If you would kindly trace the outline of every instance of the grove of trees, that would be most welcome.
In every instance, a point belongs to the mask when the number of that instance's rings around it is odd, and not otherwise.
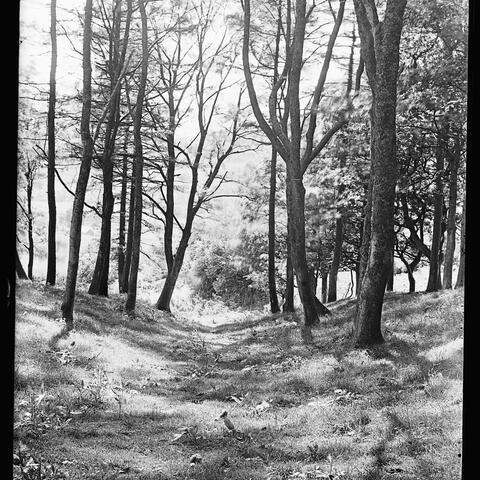
[[[332,315],[328,304],[341,300],[339,278],[350,279],[343,298],[356,298],[353,343],[357,348],[383,342],[381,318],[385,292],[394,289],[397,272],[408,276],[408,292],[416,292],[419,268],[428,268],[427,292],[464,287],[465,268],[467,43],[468,5],[464,0],[328,0],[324,1],[290,0],[86,0],[80,4],[46,0],[42,48],[49,53],[35,69],[20,66],[18,118],[16,272],[20,279],[39,280],[64,292],[61,310],[67,331],[74,327],[76,294],[80,288],[95,296],[122,295],[125,312],[134,317],[139,291],[149,295],[158,310],[175,313],[175,294],[185,283],[195,300],[213,299],[231,308],[268,307],[272,313],[301,311],[303,339],[308,343],[321,317]],[[21,23],[21,37],[27,38],[32,25]]]

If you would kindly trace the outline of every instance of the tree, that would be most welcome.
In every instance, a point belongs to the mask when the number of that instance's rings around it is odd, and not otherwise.
[[[449,178],[448,185],[449,189],[448,212],[447,223],[446,227],[447,239],[445,250],[443,286],[446,289],[452,289],[453,268],[456,239],[457,203],[458,179],[458,173],[461,157],[461,148],[459,136],[457,134],[454,139],[454,150],[449,155],[448,163],[449,167]]]
[[[387,0],[383,21],[379,20],[376,6],[374,0],[354,0],[355,9],[361,43],[361,53],[365,63],[365,69],[372,94],[371,121],[371,214],[367,212],[370,227],[363,230],[365,236],[370,228],[368,258],[359,293],[355,318],[354,345],[358,347],[384,342],[381,330],[381,315],[391,253],[393,246],[393,226],[395,189],[397,178],[396,141],[396,113],[397,83],[399,60],[399,47],[406,0]]]
[[[49,91],[47,126],[48,148],[48,172],[47,174],[48,182],[47,186],[49,219],[48,226],[48,253],[47,266],[46,283],[50,285],[54,285],[56,281],[56,212],[55,189],[55,163],[56,159],[55,144],[55,118],[56,96],[56,82],[57,54],[56,15],[56,0],[51,0],[50,5],[50,28],[51,50],[51,63],[50,68]]]
[[[32,209],[32,199],[34,183],[39,165],[38,161],[32,160],[29,154],[25,152],[25,165],[23,170],[23,174],[25,179],[26,206],[24,207],[21,202],[17,199],[17,204],[20,208],[26,221],[27,229],[28,245],[25,246],[28,252],[27,274],[29,279],[33,281],[33,269],[35,253],[34,236],[34,217]]]
[[[243,66],[246,83],[253,111],[260,127],[285,162],[287,172],[286,177],[287,207],[293,268],[296,275],[298,288],[303,307],[305,320],[304,337],[307,341],[311,338],[311,328],[318,320],[318,308],[324,313],[329,311],[317,299],[313,290],[306,257],[305,234],[305,190],[302,180],[305,172],[310,164],[319,154],[334,134],[348,122],[343,114],[315,145],[314,135],[317,125],[318,108],[321,98],[335,42],[343,17],[345,2],[341,0],[339,9],[336,15],[334,27],[330,36],[322,68],[308,108],[309,115],[305,137],[305,145],[302,149],[303,125],[300,102],[300,77],[302,71],[306,22],[312,11],[306,12],[306,1],[297,0],[295,9],[296,19],[291,40],[291,27],[288,11],[285,41],[287,54],[282,73],[270,92],[269,99],[269,122],[265,119],[259,105],[250,67],[249,55],[250,47],[250,25],[251,21],[250,0],[245,0],[244,7]],[[279,91],[285,84],[286,88],[283,118],[279,117],[277,107]],[[286,123],[289,118],[289,129]]]
[[[457,276],[457,280],[454,288],[460,288],[464,286],[465,282],[465,252],[466,244],[465,246],[466,226],[466,194],[464,195],[462,212],[461,231],[460,258]]]
[[[444,178],[445,159],[446,145],[448,134],[448,125],[443,122],[438,139],[438,143],[436,149],[436,163],[435,182],[434,205],[434,212],[432,238],[429,274],[426,292],[430,292],[442,289],[440,270],[442,250],[441,246],[443,234],[442,228],[444,195]]]
[[[137,286],[137,280],[139,265],[142,222],[143,198],[142,188],[143,176],[143,148],[141,131],[142,123],[142,116],[148,70],[149,47],[148,42],[147,19],[145,4],[146,0],[138,0],[138,6],[140,11],[141,21],[142,49],[142,57],[141,72],[135,108],[133,118],[134,158],[134,201],[132,243],[132,253],[130,271],[128,285],[128,293],[125,305],[125,309],[129,314],[133,314],[136,306]]]
[[[85,0],[85,13],[83,35],[82,63],[83,75],[82,114],[80,128],[82,147],[82,158],[76,186],[71,218],[68,265],[65,289],[61,310],[65,321],[67,331],[73,329],[73,312],[76,289],[76,284],[78,271],[82,221],[85,195],[89,177],[93,152],[93,141],[90,129],[90,123],[92,96],[91,84],[92,80],[91,52],[92,30],[92,0]]]
[[[223,121],[227,136],[213,131],[213,125],[220,120],[218,112],[219,100],[226,90],[238,82],[230,78],[235,66],[236,45],[233,39],[227,37],[227,29],[220,35],[213,36],[214,23],[218,22],[217,14],[220,4],[216,2],[197,2],[184,12],[174,12],[172,24],[168,31],[169,35],[163,45],[157,44],[155,61],[151,67],[159,69],[159,85],[156,96],[161,103],[156,105],[151,101],[147,107],[155,134],[149,135],[149,149],[161,158],[152,158],[147,166],[160,177],[154,192],[144,194],[154,208],[161,212],[160,220],[164,226],[164,251],[166,267],[166,277],[155,307],[163,311],[170,311],[171,299],[181,271],[197,215],[214,199],[232,196],[219,190],[227,180],[227,172],[222,172],[224,162],[232,155],[251,150],[252,147],[236,148],[245,124],[240,116],[242,93],[241,87],[237,101],[228,114],[229,121]],[[182,121],[190,121],[187,134],[176,135]],[[178,195],[183,195],[183,209],[176,208]],[[168,119],[165,126],[160,110],[166,108]],[[174,233],[178,235],[178,242],[176,246]],[[189,100],[191,105],[183,106]]]
[[[120,122],[121,83],[130,60],[126,58],[132,12],[132,0],[127,0],[127,10],[123,35],[123,46],[121,43],[122,1],[116,0],[113,6],[113,14],[112,25],[107,26],[109,46],[105,69],[108,81],[107,103],[102,118],[106,117],[103,145],[103,152],[100,160],[102,171],[103,194],[102,205],[102,217],[99,245],[96,262],[89,290],[90,294],[108,296],[108,284],[111,242],[111,221],[114,207],[113,184],[113,157],[115,149],[116,138]],[[99,130],[101,123],[100,121],[96,129]]]

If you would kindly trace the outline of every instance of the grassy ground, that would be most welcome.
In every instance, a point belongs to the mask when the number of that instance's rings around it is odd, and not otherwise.
[[[386,297],[384,320],[385,345],[367,350],[352,350],[350,342],[354,300],[342,301],[329,305],[334,314],[314,331],[314,344],[306,348],[301,341],[296,317],[240,315],[236,321],[210,325],[206,320],[166,316],[142,304],[134,321],[122,314],[122,298],[100,299],[79,293],[76,307],[77,327],[67,338],[57,339],[62,323],[59,318],[60,290],[26,282],[18,284],[16,332],[14,478],[167,479],[396,479],[460,479],[463,336],[463,290],[432,294],[391,294]],[[238,432],[231,433],[219,417],[225,410]]]

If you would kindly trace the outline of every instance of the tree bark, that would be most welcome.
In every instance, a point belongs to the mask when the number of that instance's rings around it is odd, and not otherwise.
[[[191,231],[193,222],[193,218],[191,218],[185,227],[179,244],[174,257],[173,258],[173,264],[168,272],[160,295],[155,307],[160,310],[170,312],[171,299],[183,264],[186,251],[191,234]]]
[[[270,167],[270,180],[269,197],[268,238],[268,273],[269,289],[270,307],[271,313],[276,313],[280,311],[278,300],[276,285],[275,246],[275,214],[276,192],[276,168],[277,154],[273,146],[272,151]]]
[[[434,196],[434,210],[432,240],[429,273],[426,292],[431,292],[436,291],[442,288],[440,280],[440,261],[442,237],[443,204],[444,198],[444,189],[443,180],[446,145],[446,139],[447,131],[444,125],[439,133],[436,151],[435,193]]]
[[[56,210],[55,187],[55,165],[56,161],[55,142],[55,119],[56,97],[56,79],[57,57],[56,15],[56,0],[51,0],[50,5],[50,28],[51,50],[51,57],[49,87],[49,95],[47,121],[48,153],[47,178],[48,218],[48,242],[47,265],[46,284],[53,285],[56,283]]]
[[[450,178],[449,176],[449,198],[447,224],[447,238],[445,250],[443,285],[444,289],[451,289],[453,284],[453,268],[456,237],[456,212],[458,181],[458,170],[460,162],[460,157],[461,153],[460,148],[460,142],[458,137],[456,137],[454,151],[450,156],[449,161]]]
[[[92,22],[92,0],[86,0],[83,39],[83,93],[81,126],[80,126],[82,145],[82,157],[79,174],[77,181],[75,195],[73,204],[70,231],[69,256],[65,290],[63,301],[61,308],[67,331],[73,329],[73,312],[79,261],[84,202],[90,172],[93,150],[93,140],[90,131],[90,124],[92,93],[91,88],[92,69],[91,62]]]
[[[388,268],[388,274],[386,287],[386,291],[393,291],[394,287],[394,258],[393,249],[391,255],[391,256]]]
[[[128,285],[131,267],[132,254],[133,236],[134,219],[135,203],[135,187],[134,166],[135,162],[133,162],[132,167],[132,174],[130,184],[129,209],[128,217],[127,236],[124,267],[122,272],[120,293],[127,293],[128,289]]]
[[[456,283],[455,288],[459,288],[464,287],[465,281],[465,255],[466,245],[465,241],[466,235],[466,194],[465,192],[463,203],[462,213],[461,232],[460,257],[458,270]]]
[[[321,274],[321,300],[323,303],[327,303],[328,285],[328,274],[329,273],[325,272]]]
[[[29,279],[24,269],[23,265],[22,265],[18,254],[18,250],[16,250],[16,271],[19,278],[20,279],[24,280],[28,280]]]
[[[126,200],[127,190],[128,168],[128,162],[126,154],[122,161],[122,174],[120,198],[119,227],[119,235],[117,255],[118,259],[118,276],[119,292],[122,293],[122,286],[121,282],[125,263],[125,236]]]
[[[282,308],[283,312],[295,312],[294,303],[294,273],[293,269],[291,248],[290,233],[290,223],[287,217],[287,248],[286,271],[286,283],[285,290],[284,303]]]
[[[132,255],[125,308],[129,315],[133,315],[135,310],[137,293],[137,282],[140,254],[142,220],[143,200],[142,184],[143,178],[143,149],[141,133],[143,104],[144,102],[146,85],[148,70],[148,48],[147,17],[145,7],[145,0],[138,0],[138,4],[141,17],[142,49],[142,65],[135,110],[133,130],[134,144],[134,175],[135,183],[134,216],[132,242]]]
[[[384,341],[381,331],[381,316],[390,258],[393,247],[393,225],[395,190],[397,175],[396,144],[396,113],[397,83],[399,59],[399,46],[406,0],[391,0],[387,1],[383,22],[379,22],[375,2],[371,0],[353,0],[359,27],[362,54],[372,93],[372,110],[373,114],[371,159],[372,163],[371,230],[368,261],[362,280],[355,319],[354,347],[363,347]]]
[[[305,136],[306,142],[304,150],[301,144],[303,123],[301,118],[300,97],[300,80],[303,64],[303,54],[307,14],[305,0],[297,0],[295,8],[295,23],[292,42],[289,46],[290,30],[290,22],[287,23],[287,54],[283,72],[269,94],[269,107],[270,123],[266,121],[259,106],[252,78],[249,61],[250,27],[250,0],[244,0],[244,32],[242,54],[245,79],[253,111],[259,125],[286,164],[287,176],[287,212],[289,216],[292,260],[293,266],[297,280],[297,286],[303,307],[305,327],[302,334],[306,340],[311,337],[311,326],[318,322],[318,302],[309,279],[305,245],[305,221],[304,214],[305,192],[303,184],[303,176],[311,162],[316,158],[331,138],[349,120],[343,119],[328,130],[314,148],[314,137],[318,112],[318,107],[322,94],[334,45],[343,17],[345,1],[341,1],[333,30],[330,36],[324,60],[309,108],[308,128]],[[277,93],[288,77],[287,94],[285,100],[285,112],[288,108],[290,123],[290,139],[282,125],[286,126],[288,122],[279,120],[277,104],[278,102]]]
[[[27,184],[26,190],[27,196],[27,220],[28,242],[28,255],[27,274],[29,279],[33,281],[33,270],[34,258],[35,252],[34,252],[33,223],[32,198],[35,173],[35,166],[33,166],[30,160],[28,160],[26,176]]]

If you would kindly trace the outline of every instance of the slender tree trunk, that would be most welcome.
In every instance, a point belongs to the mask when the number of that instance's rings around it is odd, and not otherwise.
[[[167,135],[167,145],[168,161],[166,177],[166,193],[165,216],[164,241],[164,250],[167,267],[167,271],[170,272],[173,267],[174,258],[173,253],[173,239],[174,217],[174,212],[175,200],[174,193],[175,171],[176,165],[174,147],[174,138],[173,133]],[[174,124],[175,117],[173,117],[173,122]]]
[[[289,221],[287,218],[287,248],[286,271],[286,275],[285,298],[284,303],[282,308],[283,312],[294,312],[294,274],[291,253],[290,232]]]
[[[74,198],[70,231],[69,257],[65,290],[63,301],[61,308],[67,331],[73,329],[73,310],[75,297],[81,239],[81,231],[85,196],[90,172],[93,150],[93,140],[90,133],[91,97],[91,78],[92,74],[91,59],[92,24],[92,0],[86,0],[85,7],[84,32],[83,37],[83,92],[81,125],[82,153],[82,159]]]
[[[158,300],[157,299],[156,308],[160,310],[170,312],[171,299],[184,261],[185,254],[191,234],[191,231],[193,222],[193,218],[188,220],[182,233],[182,237],[176,251],[171,269],[168,272]]]
[[[28,280],[29,279],[24,269],[23,265],[22,265],[18,254],[18,250],[16,250],[16,271],[19,278],[20,279],[24,280]]]
[[[442,230],[444,190],[443,181],[445,153],[445,142],[446,130],[443,126],[439,134],[438,143],[436,150],[436,167],[435,182],[434,211],[432,241],[430,261],[429,275],[426,292],[431,292],[439,290],[442,286],[439,284],[440,268],[441,242]]]
[[[130,185],[129,210],[128,216],[127,239],[126,244],[125,257],[124,268],[122,273],[120,293],[127,293],[128,289],[128,285],[131,267],[132,254],[133,236],[134,217],[135,201],[135,183],[134,170],[135,160],[132,165],[132,173]]]
[[[143,148],[141,135],[142,115],[145,92],[148,70],[148,48],[147,25],[147,17],[145,9],[145,0],[138,0],[139,7],[141,18],[142,44],[142,65],[136,104],[135,111],[133,131],[135,152],[134,157],[135,199],[132,251],[132,256],[125,309],[129,314],[133,314],[135,309],[137,292],[137,282],[140,254],[142,215],[143,206],[142,201],[143,194],[142,190],[143,172]]]
[[[56,282],[56,211],[55,188],[55,165],[56,161],[55,144],[55,118],[56,96],[56,79],[57,57],[56,18],[56,0],[51,0],[50,7],[50,22],[51,56],[49,90],[49,96],[47,120],[48,154],[47,179],[48,213],[48,247],[46,283],[53,286]]]
[[[29,280],[33,280],[33,275],[34,253],[33,222],[32,200],[33,184],[35,172],[29,160],[27,178],[27,207],[28,249],[28,257],[27,272]]]
[[[279,312],[280,308],[279,307],[276,285],[275,246],[275,213],[276,191],[276,169],[277,153],[272,145],[272,151],[270,169],[270,179],[269,202],[269,214],[268,223],[269,227],[268,232],[268,271],[269,287],[270,309],[272,313]]]
[[[455,137],[455,149],[449,160],[450,166],[449,191],[448,216],[447,219],[447,239],[445,251],[444,268],[443,286],[446,290],[452,288],[453,269],[456,234],[456,211],[458,183],[458,170],[461,156],[459,138]]]
[[[383,23],[379,24],[374,3],[370,0],[354,0],[360,35],[362,54],[373,95],[372,105],[373,113],[372,144],[372,186],[370,251],[359,294],[355,322],[354,343],[356,347],[362,347],[384,341],[381,331],[381,315],[390,259],[393,246],[393,225],[395,190],[397,175],[396,144],[396,116],[397,82],[399,59],[399,46],[406,0],[387,2]]]
[[[118,274],[119,292],[122,293],[122,287],[121,283],[125,262],[125,232],[126,202],[127,189],[128,167],[128,162],[126,154],[122,161],[122,174],[120,198],[119,227],[119,235],[117,255],[118,259]]]
[[[456,283],[455,288],[459,288],[464,287],[465,281],[465,252],[466,246],[465,242],[466,232],[466,194],[465,192],[463,203],[462,213],[461,232],[460,255],[459,265],[458,270]]]
[[[108,283],[110,256],[111,240],[111,221],[114,204],[114,200],[112,188],[113,172],[113,166],[111,158],[104,158],[102,167],[103,173],[103,189],[102,214],[99,248],[97,253],[97,257],[92,279],[88,292],[90,294],[108,297]]]

